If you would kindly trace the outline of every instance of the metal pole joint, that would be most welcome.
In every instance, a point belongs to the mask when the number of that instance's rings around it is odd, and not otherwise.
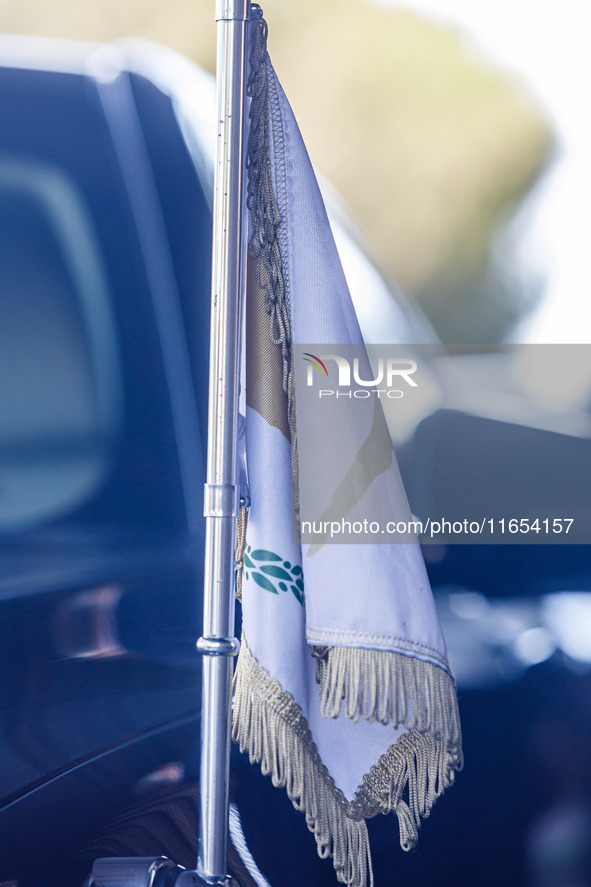
[[[237,655],[240,649],[240,643],[235,637],[227,638],[205,637],[200,637],[196,643],[197,651],[203,655],[212,656],[227,656],[232,657]]]
[[[204,517],[236,517],[238,513],[238,488],[232,484],[210,484],[206,483],[204,486]]]

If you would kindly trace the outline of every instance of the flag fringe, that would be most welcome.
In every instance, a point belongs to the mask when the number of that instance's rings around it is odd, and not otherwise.
[[[243,752],[248,752],[251,763],[259,763],[263,774],[271,777],[274,786],[285,788],[295,808],[305,814],[307,826],[314,833],[320,858],[332,857],[337,879],[350,887],[374,887],[367,827],[361,814],[351,815],[347,799],[337,787],[320,757],[303,713],[293,698],[252,656],[243,636],[234,679],[233,738]]]
[[[256,259],[256,281],[264,296],[265,309],[269,317],[269,340],[282,349],[282,387],[287,400],[287,421],[290,433],[292,452],[293,503],[296,527],[300,524],[297,429],[295,411],[295,381],[292,363],[292,332],[290,312],[288,276],[283,257],[287,253],[286,234],[282,227],[282,215],[276,193],[282,190],[279,184],[274,186],[271,158],[271,142],[275,145],[275,166],[282,169],[285,162],[284,151],[277,148],[283,144],[283,121],[277,93],[277,84],[267,49],[267,22],[258,15],[252,23],[250,62],[250,73],[247,85],[247,93],[251,99],[249,114],[250,126],[247,147],[247,206],[250,212],[251,228],[249,239],[249,254]]]
[[[249,239],[249,253],[257,262],[257,282],[264,295],[266,312],[269,316],[269,333],[271,342],[281,347],[283,366],[283,390],[288,399],[288,421],[291,432],[294,414],[293,397],[294,386],[291,359],[292,333],[285,274],[279,229],[282,221],[280,209],[275,194],[271,161],[271,145],[273,127],[281,132],[282,128],[280,110],[271,120],[270,107],[278,108],[273,72],[267,50],[267,23],[262,17],[252,21],[250,64],[251,69],[246,92],[251,98],[249,115],[250,125],[247,149],[247,206],[250,212],[251,228]],[[279,139],[279,133],[274,133],[275,139]]]
[[[403,725],[408,729],[430,734],[445,741],[448,747],[454,751],[457,763],[455,769],[461,769],[461,729],[455,685],[452,676],[441,666],[403,653],[381,650],[339,646],[312,646],[312,650],[316,660],[316,678],[320,686],[321,711],[324,718],[337,718],[344,707],[345,716],[355,722],[361,717],[370,722],[378,721],[384,724]]]
[[[401,848],[406,851],[414,849],[417,845],[421,820],[428,817],[435,802],[455,781],[455,773],[458,768],[456,760],[444,741],[429,734],[412,730],[402,734],[367,774],[355,796],[352,808],[368,818],[381,813],[395,812],[398,818]],[[401,797],[407,788],[407,801]]]
[[[421,818],[427,817],[435,801],[454,781],[455,771],[461,764],[461,753],[449,748],[444,739],[415,729],[401,735],[365,776],[352,803],[337,786],[320,758],[305,717],[291,695],[252,656],[243,637],[234,679],[233,738],[244,752],[248,752],[251,763],[257,762],[276,787],[284,787],[295,808],[305,813],[307,827],[314,833],[319,854],[323,859],[331,855],[338,880],[350,887],[373,887],[370,849],[365,818],[392,811],[398,815],[401,848],[408,850],[416,846]],[[401,797],[408,789],[406,801]]]

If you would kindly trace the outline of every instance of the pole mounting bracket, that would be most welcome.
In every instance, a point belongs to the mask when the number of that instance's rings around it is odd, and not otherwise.
[[[237,882],[229,877],[212,880],[203,878],[197,871],[190,871],[174,864],[167,857],[141,857],[137,858],[103,858],[95,861],[91,877],[88,881],[88,887],[231,887],[238,887]]]

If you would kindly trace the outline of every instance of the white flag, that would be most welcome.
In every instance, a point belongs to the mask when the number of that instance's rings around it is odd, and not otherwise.
[[[335,397],[315,438],[314,421],[296,390],[296,374],[338,370],[339,346],[361,345],[362,339],[320,192],[298,128],[266,51],[266,23],[260,18],[250,22],[250,132],[248,148],[248,201],[251,228],[246,314],[246,452],[250,502],[245,546],[240,546],[243,637],[236,670],[233,727],[234,739],[304,814],[321,856],[332,856],[338,880],[355,887],[373,884],[365,818],[393,810],[397,814],[402,848],[415,846],[420,822],[462,766],[461,737],[454,683],[419,544],[333,543],[326,528],[336,519],[349,520],[379,502],[380,513],[411,517],[378,398],[367,397],[349,428]],[[322,525],[297,539],[317,487],[324,505]],[[361,379],[371,379],[368,363],[354,366]]]

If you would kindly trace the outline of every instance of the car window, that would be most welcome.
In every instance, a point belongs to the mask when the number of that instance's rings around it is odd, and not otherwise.
[[[89,213],[75,183],[58,167],[30,160],[0,158],[0,509],[0,531],[21,529],[55,517],[89,499],[108,471],[112,447],[120,431],[121,391],[119,360],[105,276]]]

